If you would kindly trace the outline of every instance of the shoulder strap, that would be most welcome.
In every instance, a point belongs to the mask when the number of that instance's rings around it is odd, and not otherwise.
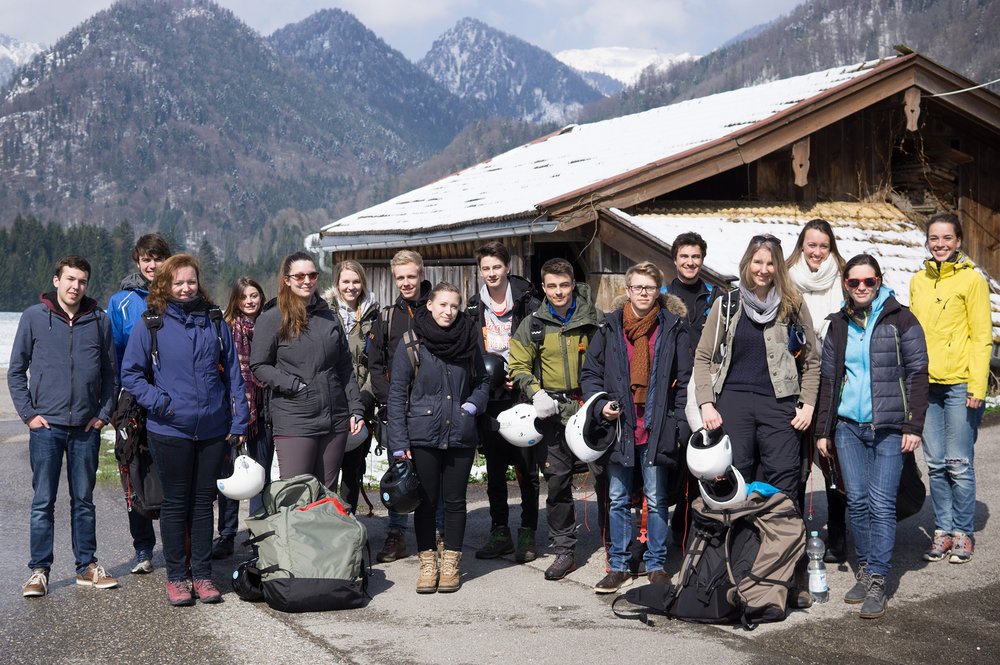
[[[213,322],[215,326],[220,353],[220,357],[223,352],[223,343],[221,331],[221,323],[223,319],[223,312],[221,308],[216,305],[214,305],[207,310],[208,319]]]
[[[541,349],[545,334],[545,327],[544,322],[540,321],[533,312],[530,316],[529,333],[529,337],[530,341],[535,347],[533,370],[534,375],[542,386],[541,357]]]
[[[403,336],[404,347],[408,358],[414,373],[414,378],[416,378],[420,363],[419,355],[420,341],[415,332],[411,330],[407,330]]]
[[[389,345],[391,327],[394,316],[394,312],[396,308],[395,304],[390,304],[383,308],[380,314],[380,321],[382,329],[381,352],[384,370],[387,374],[390,368],[388,367]]]
[[[150,333],[150,356],[152,361],[155,366],[159,366],[157,331],[163,327],[163,321],[161,316],[154,310],[150,308],[145,311],[141,316],[146,326]]]

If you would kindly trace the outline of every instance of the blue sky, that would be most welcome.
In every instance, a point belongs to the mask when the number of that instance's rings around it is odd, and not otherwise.
[[[628,46],[657,49],[663,52],[704,54],[746,29],[789,12],[804,0],[525,0],[219,0],[249,25],[265,34],[289,23],[296,22],[322,8],[339,7],[352,13],[390,45],[416,61],[429,49],[435,39],[463,16],[472,16],[550,51],[607,46]],[[0,0],[0,32],[23,40],[51,44],[86,18],[113,3],[107,0]]]

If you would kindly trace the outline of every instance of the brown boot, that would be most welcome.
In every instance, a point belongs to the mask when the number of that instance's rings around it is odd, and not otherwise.
[[[438,563],[436,550],[428,550],[419,552],[419,575],[416,587],[416,593],[425,594],[433,593],[438,590]]]
[[[457,591],[460,587],[460,564],[462,553],[459,551],[449,550],[445,549],[441,564],[440,582],[438,586],[438,591],[444,593]]]

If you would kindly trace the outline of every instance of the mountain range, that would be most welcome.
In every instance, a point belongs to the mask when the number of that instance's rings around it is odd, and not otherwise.
[[[4,34],[0,34],[0,86],[7,83],[16,68],[27,63],[36,55],[45,49],[39,44],[24,42]]]
[[[345,11],[326,10],[264,36],[246,26],[236,15],[208,0],[122,0],[80,24],[43,53],[23,62],[31,46],[0,40],[0,53],[20,52],[15,79],[0,88],[0,224],[9,225],[19,212],[68,224],[87,222],[110,228],[126,218],[140,231],[159,228],[181,246],[213,245],[221,255],[249,259],[298,247],[304,234],[333,219],[408,190],[572,122],[621,115],[680,100],[892,53],[892,45],[902,42],[978,81],[992,80],[1000,69],[1000,0],[810,0],[786,16],[757,27],[703,57],[643,68],[636,82],[615,93],[625,75],[601,60],[616,50],[556,56],[474,19],[464,19],[441,36],[421,61],[412,63]]]

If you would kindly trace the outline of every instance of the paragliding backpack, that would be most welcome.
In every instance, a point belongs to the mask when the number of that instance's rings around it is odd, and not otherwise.
[[[120,480],[129,512],[134,511],[149,519],[158,519],[163,496],[163,492],[149,448],[146,426],[147,414],[145,409],[137,403],[134,396],[126,390],[121,390],[111,421],[115,429],[115,455],[119,468]],[[143,313],[141,318],[150,332],[150,356],[153,363],[159,365],[157,333],[163,324],[162,319],[155,311],[150,309]],[[221,329],[222,313],[220,308],[213,306],[207,312],[209,319],[214,322],[221,353],[222,345]],[[152,383],[152,372],[146,377]]]
[[[750,631],[760,623],[782,621],[786,615],[787,599],[796,564],[805,549],[804,525],[795,504],[786,494],[778,492],[766,497],[754,491],[746,500],[726,510],[710,510],[699,496],[692,502],[695,518],[679,577],[679,585],[651,584],[633,589],[616,599],[612,607],[617,617],[638,619],[651,626],[648,614],[658,614],[684,621],[715,624],[738,623]],[[624,600],[639,609],[621,610],[615,607]]]

